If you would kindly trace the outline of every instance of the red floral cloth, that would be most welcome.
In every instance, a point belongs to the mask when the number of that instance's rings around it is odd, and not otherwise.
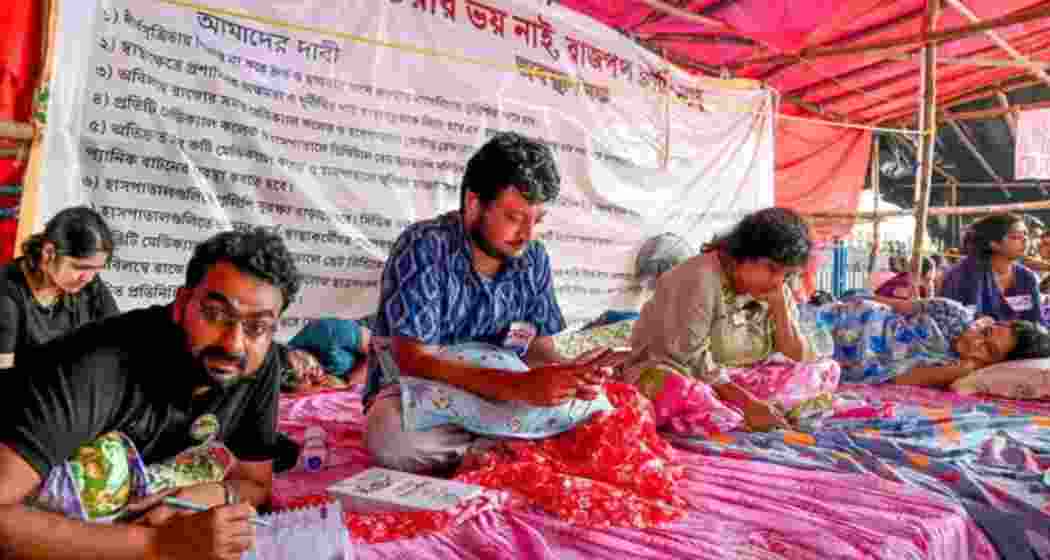
[[[457,480],[486,487],[492,490],[450,512],[408,512],[373,514],[346,513],[346,523],[354,539],[371,543],[411,537],[457,525],[483,511],[515,509],[532,505],[573,524],[591,527],[621,527],[648,528],[685,516],[685,500],[675,495],[674,487],[684,474],[684,468],[675,462],[675,450],[656,431],[650,404],[630,385],[611,383],[606,386],[607,395],[617,409],[595,414],[589,421],[566,433],[541,441],[503,440],[469,453],[455,476]],[[284,506],[293,508],[325,502],[329,498],[315,495],[292,499]]]

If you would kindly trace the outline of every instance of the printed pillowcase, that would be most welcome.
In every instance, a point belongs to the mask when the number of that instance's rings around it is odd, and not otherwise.
[[[403,413],[403,426],[405,430],[426,430],[441,425],[454,424],[479,435],[528,439],[538,439],[552,436],[569,430],[598,412],[614,409],[604,393],[593,401],[572,400],[562,405],[551,407],[541,407],[518,402],[493,402],[441,382],[408,376],[400,376],[401,394]],[[512,375],[528,375],[528,366],[513,352],[485,343],[468,343],[446,349],[441,357],[467,362],[476,366],[502,369],[517,372]]]
[[[1050,399],[1050,357],[1040,359],[1016,360],[998,363],[981,369],[953,383],[952,390],[962,394],[984,394],[1015,399]]]
[[[629,346],[631,333],[636,320],[631,319],[610,323],[597,327],[573,331],[565,331],[554,336],[553,340],[556,349],[561,355],[572,358],[599,347],[622,347]]]

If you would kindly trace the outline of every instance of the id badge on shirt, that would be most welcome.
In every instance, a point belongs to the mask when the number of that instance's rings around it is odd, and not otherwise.
[[[512,350],[520,356],[525,354],[532,341],[536,336],[538,330],[532,323],[517,321],[512,322],[503,341],[502,347]]]
[[[1033,304],[1031,295],[1019,295],[1017,296],[1011,296],[1005,298],[1008,304],[1013,311],[1018,313],[1032,309]]]

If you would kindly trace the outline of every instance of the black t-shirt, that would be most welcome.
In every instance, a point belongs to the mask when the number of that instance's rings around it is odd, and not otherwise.
[[[19,354],[28,349],[38,347],[63,334],[87,323],[120,313],[117,305],[110,291],[98,275],[79,292],[62,298],[49,308],[44,307],[35,300],[21,268],[22,257],[0,268],[0,354],[14,353],[17,367]]]
[[[271,460],[275,443],[280,365],[276,350],[272,346],[256,376],[225,389],[216,386],[186,350],[184,330],[172,321],[169,306],[154,306],[91,323],[30,353],[30,357],[21,367],[32,367],[32,375],[19,375],[0,405],[0,439],[23,457],[45,479],[52,468],[73,456],[75,449],[109,431],[120,431],[132,439],[147,464],[159,462],[199,443],[190,436],[191,424],[204,414],[215,414],[219,424],[218,436],[239,459],[250,461]],[[195,389],[207,385],[209,390],[195,397]]]

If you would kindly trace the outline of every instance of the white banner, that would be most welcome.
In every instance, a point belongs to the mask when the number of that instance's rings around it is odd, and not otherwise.
[[[1015,179],[1050,179],[1050,109],[1020,111],[1018,116],[1016,140],[1015,145]]]
[[[265,225],[284,237],[306,276],[305,288],[282,323],[282,339],[295,332],[305,319],[321,316],[359,317],[374,312],[383,262],[395,238],[407,224],[459,207],[459,182],[469,156],[498,130],[513,130],[547,143],[555,153],[564,184],[539,235],[551,255],[559,301],[570,324],[589,320],[605,309],[635,306],[641,289],[633,274],[635,255],[643,240],[668,230],[698,246],[748,211],[773,204],[772,94],[749,85],[690,78],[618,34],[581,15],[537,0],[305,0],[294,5],[260,0],[221,0],[203,6],[180,0],[106,0],[62,3],[37,225],[68,204],[92,203],[119,233],[117,254],[104,274],[123,310],[172,299],[195,243],[223,229]]]

